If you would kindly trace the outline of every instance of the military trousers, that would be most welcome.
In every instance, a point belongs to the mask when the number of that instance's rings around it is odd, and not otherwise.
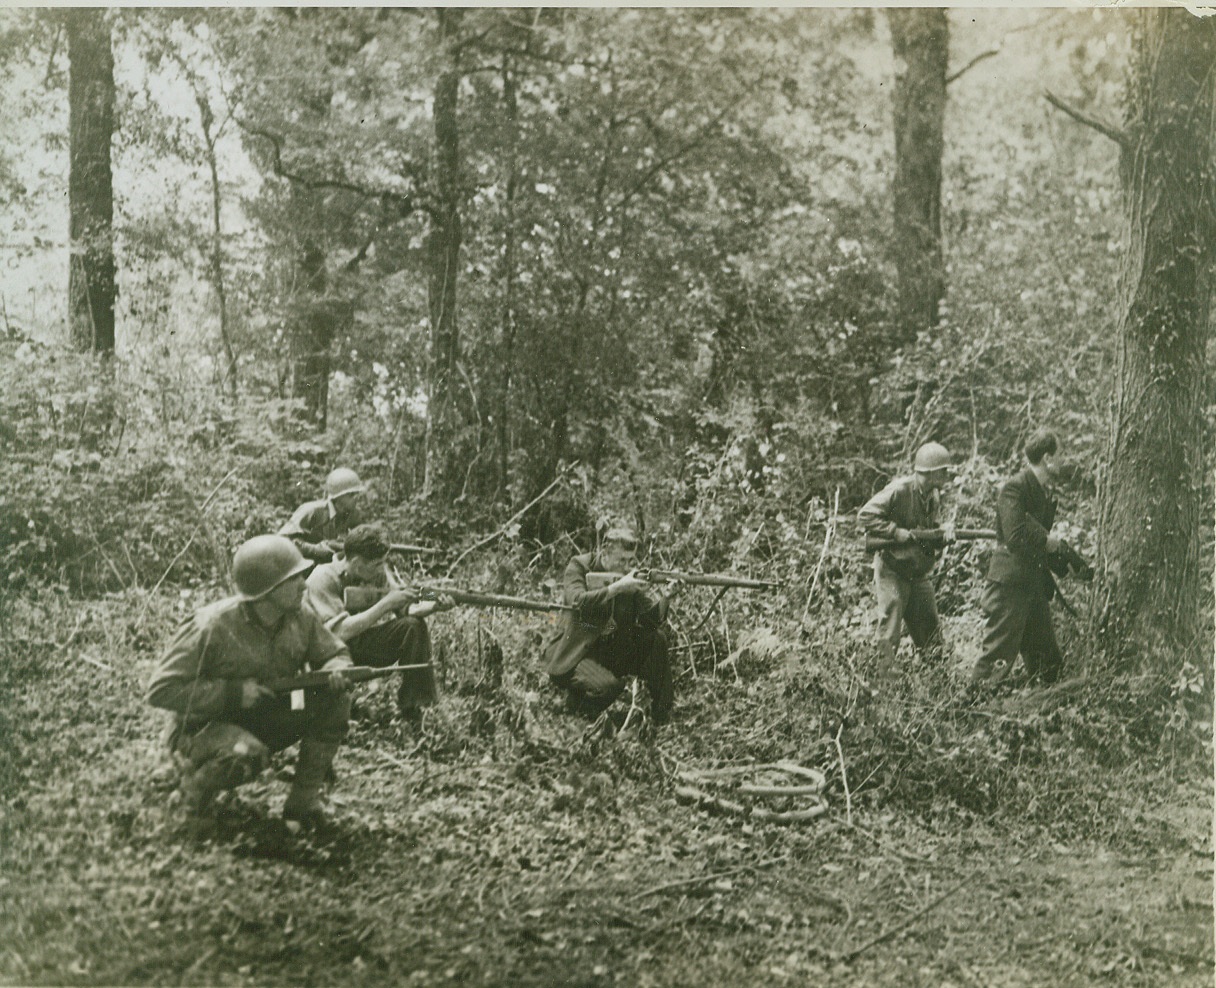
[[[987,622],[982,654],[975,667],[972,678],[974,682],[998,682],[1008,676],[1020,652],[1028,677],[1047,683],[1057,682],[1062,669],[1063,658],[1056,638],[1048,596],[1044,587],[988,581],[980,603]]]
[[[400,709],[407,713],[434,703],[438,694],[432,659],[432,651],[428,628],[424,620],[418,617],[402,616],[367,629],[347,642],[353,660],[356,664],[380,668],[390,665],[424,665],[425,668],[410,670],[399,674],[398,703]]]
[[[613,703],[625,687],[625,677],[634,676],[642,680],[651,696],[651,714],[656,723],[666,723],[670,718],[674,697],[673,679],[667,638],[661,630],[635,626],[619,629],[595,642],[588,654],[567,674],[553,679],[567,689],[586,713],[596,716]]]
[[[350,710],[350,694],[323,688],[305,691],[303,709],[291,710],[290,695],[279,695],[266,699],[229,721],[212,721],[195,730],[178,729],[170,737],[171,752],[181,774],[184,788],[206,795],[238,786],[255,778],[268,767],[271,754],[284,749],[297,741],[336,745],[347,735]]]
[[[933,583],[928,575],[910,579],[896,572],[883,558],[881,554],[876,554],[874,565],[878,625],[877,632],[884,672],[889,667],[898,649],[905,625],[915,646],[936,659],[941,655],[942,639]]]

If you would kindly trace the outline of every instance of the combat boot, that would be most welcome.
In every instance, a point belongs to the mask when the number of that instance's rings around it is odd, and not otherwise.
[[[320,794],[339,747],[337,743],[306,740],[301,741],[295,771],[295,777],[283,809],[283,819],[296,821],[309,826],[324,825],[328,820]]]

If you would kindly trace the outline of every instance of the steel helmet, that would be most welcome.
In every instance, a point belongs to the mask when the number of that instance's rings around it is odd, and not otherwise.
[[[922,473],[948,469],[952,465],[950,455],[944,446],[935,442],[930,442],[921,446],[916,452],[914,460],[914,471]]]
[[[295,544],[288,538],[276,535],[261,535],[248,540],[237,549],[233,562],[233,575],[237,590],[242,598],[249,601],[261,599],[287,580],[309,569],[313,564],[304,558]]]
[[[365,492],[366,488],[357,474],[349,468],[335,468],[327,477],[325,483],[325,496],[331,500],[346,494]]]

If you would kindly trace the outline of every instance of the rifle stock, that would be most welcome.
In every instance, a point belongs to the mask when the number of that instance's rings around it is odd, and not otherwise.
[[[457,604],[475,607],[502,608],[540,612],[550,612],[570,609],[569,605],[530,600],[525,598],[438,587],[424,586],[413,588],[419,600],[435,601],[442,595],[450,596]],[[352,614],[366,610],[372,606],[387,592],[387,588],[364,586],[351,586],[344,589],[344,601],[347,611]]]
[[[303,689],[316,689],[328,686],[332,672],[319,670],[303,673],[296,676],[276,679],[267,684],[275,693],[285,693]],[[388,676],[400,671],[429,668],[428,664],[414,664],[383,667],[354,666],[339,670],[350,682],[358,683]]]

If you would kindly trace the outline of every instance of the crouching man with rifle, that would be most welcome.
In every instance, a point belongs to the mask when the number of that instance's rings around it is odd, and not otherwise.
[[[542,658],[543,668],[555,684],[568,691],[574,706],[591,717],[605,711],[623,691],[626,677],[635,676],[642,680],[650,694],[652,718],[657,725],[669,722],[675,697],[667,638],[661,627],[670,607],[670,596],[652,593],[649,584],[635,572],[637,539],[633,530],[618,525],[605,532],[598,552],[574,556],[568,563],[563,580],[563,599],[569,610],[563,626],[546,644]],[[608,581],[589,580],[594,571],[610,571],[614,576]]]
[[[178,630],[149,684],[148,702],[174,714],[168,742],[180,775],[180,787],[188,822],[200,837],[213,827],[215,795],[255,778],[268,767],[270,754],[300,741],[294,779],[283,809],[283,817],[309,824],[325,822],[320,790],[348,728],[350,704],[346,671],[352,664],[347,647],[302,600],[308,563],[290,539],[266,534],[247,541],[236,552],[232,568],[237,594],[201,609]],[[290,692],[278,688],[309,669],[314,670],[314,686]]]
[[[859,510],[859,519],[867,535],[867,551],[874,551],[875,588],[878,610],[879,681],[889,680],[905,623],[916,648],[935,660],[941,659],[943,646],[934,588],[929,576],[941,550],[954,533],[945,528],[931,540],[913,534],[918,530],[937,530],[940,505],[940,489],[949,481],[950,455],[939,443],[922,444],[915,455],[912,474],[894,479]]]
[[[392,548],[384,529],[378,524],[363,524],[352,529],[343,537],[341,549],[333,561],[317,566],[307,579],[307,601],[329,630],[345,643],[356,664],[372,667],[404,667],[398,690],[398,709],[403,720],[416,725],[421,721],[423,708],[436,702],[437,688],[431,657],[431,643],[425,617],[455,606],[450,596],[440,593],[431,600],[421,600],[416,590],[392,585],[385,563]]]

